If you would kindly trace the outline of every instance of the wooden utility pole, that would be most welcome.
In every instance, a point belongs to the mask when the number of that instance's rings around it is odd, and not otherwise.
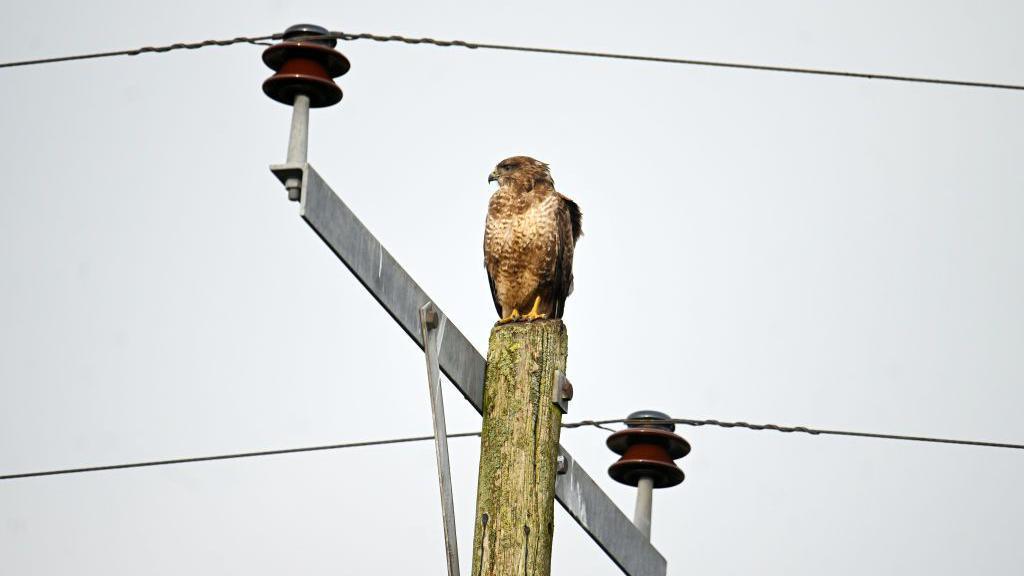
[[[472,576],[549,576],[553,528],[553,512],[559,438],[562,413],[552,401],[557,372],[565,373],[568,336],[561,320],[541,320],[532,322],[517,322],[496,326],[490,334],[483,404],[483,419],[472,569]]]

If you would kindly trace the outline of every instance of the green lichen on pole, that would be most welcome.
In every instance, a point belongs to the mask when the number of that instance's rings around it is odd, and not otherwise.
[[[490,336],[484,394],[483,420],[472,570],[473,576],[549,576],[553,527],[554,492],[561,413],[551,400],[556,371],[565,372],[568,340],[564,325],[559,319],[496,325]]]

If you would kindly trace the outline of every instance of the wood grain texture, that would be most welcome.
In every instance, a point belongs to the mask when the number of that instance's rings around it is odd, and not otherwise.
[[[554,489],[561,414],[551,401],[556,369],[565,372],[568,340],[565,328],[560,319],[498,325],[491,331],[484,394],[484,406],[472,571],[473,576],[549,576],[553,527]]]

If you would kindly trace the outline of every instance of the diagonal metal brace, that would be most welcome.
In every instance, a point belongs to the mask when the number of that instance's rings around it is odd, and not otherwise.
[[[443,396],[441,388],[438,352],[447,321],[429,301],[421,307],[419,312],[426,362],[440,491],[448,576],[460,576],[454,507]]]
[[[301,164],[300,215],[410,337],[423,349],[424,343],[419,313],[421,307],[431,301],[427,295],[330,188],[309,164]],[[598,544],[625,574],[632,576],[666,576],[666,560],[564,449],[560,447],[560,453],[566,463],[566,474],[556,477],[556,499]],[[485,359],[450,320],[438,347],[439,368],[478,412],[482,412]],[[286,179],[293,174],[280,174],[272,167],[277,177]],[[439,318],[444,316],[438,308]]]

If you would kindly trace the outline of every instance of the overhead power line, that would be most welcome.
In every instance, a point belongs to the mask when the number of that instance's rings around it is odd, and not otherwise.
[[[0,63],[0,68],[16,67],[72,61],[120,56],[134,56],[149,53],[164,53],[179,50],[194,50],[211,46],[227,46],[244,43],[246,44],[267,45],[265,41],[281,39],[281,34],[252,37],[240,37],[224,40],[208,40],[191,43],[178,43],[161,46],[149,46],[135,49],[81,54],[30,60]]]
[[[800,433],[812,435],[830,435],[920,442],[1014,449],[1024,449],[1024,444],[1007,443],[904,435],[837,430],[811,428],[800,426],[783,426],[772,424],[753,424],[741,421],[735,422],[721,421],[712,419],[700,420],[678,419],[661,420],[657,422],[678,424],[697,427],[706,426],[712,426],[724,428],[741,428],[758,431],[768,430],[786,433]],[[566,428],[573,428],[585,426],[593,426],[601,428],[608,424],[651,424],[650,420],[612,419],[608,420],[588,420],[572,423],[562,424]]]
[[[9,480],[23,478],[126,469],[201,462],[269,456],[360,447],[375,446],[433,440],[435,436],[410,437],[345,443],[307,447],[237,453],[151,461],[89,467],[50,470],[46,471],[6,475],[0,476],[0,480]],[[449,438],[480,436],[479,432],[448,434]]]
[[[291,454],[298,453],[427,441],[435,439],[431,435],[345,443],[305,447],[161,460],[88,467],[62,469],[5,475],[0,476],[0,481],[37,477],[181,464]],[[1024,444],[1002,443],[968,440],[834,430],[809,428],[800,426],[783,426],[772,424],[754,424],[743,422],[732,422],[710,419],[700,420],[675,418],[658,422],[700,427],[711,426],[726,428],[741,428],[758,431],[766,430],[787,433],[800,433],[812,435],[832,435],[921,442],[1015,449],[1024,449]],[[650,424],[651,420],[609,419],[605,420],[586,420],[561,424],[563,428],[571,429],[589,426],[611,431],[603,426],[610,424]],[[479,436],[480,432],[449,433],[448,438],[457,438]]]
[[[604,52],[497,44],[467,42],[458,40],[450,41],[427,38],[410,38],[396,35],[384,36],[365,33],[355,34],[340,32],[332,32],[329,36],[348,41],[366,39],[381,42],[400,42],[410,44],[426,44],[444,47],[456,47],[537,53],[648,62],[775,72],[881,80],[986,88],[1016,90],[1024,90],[1024,85],[946,79],[824,69],[768,65],[733,62],[666,57]]]
[[[725,68],[770,72],[932,84],[967,87],[1024,91],[1024,85],[1016,84],[960,80],[827,69],[758,64],[631,54],[473,42],[458,40],[441,40],[430,38],[418,38],[395,35],[380,35],[368,33],[350,33],[338,31],[317,38],[334,38],[346,41],[365,40],[445,47],[523,52],[682,65]],[[278,40],[282,37],[281,33],[254,37],[240,37],[228,40],[210,40],[192,43],[179,43],[163,46],[12,62],[0,63],[0,68],[32,65],[118,56],[132,56],[148,53],[162,53],[180,49],[197,49],[209,46],[226,46],[239,43],[262,44],[269,40]]]

